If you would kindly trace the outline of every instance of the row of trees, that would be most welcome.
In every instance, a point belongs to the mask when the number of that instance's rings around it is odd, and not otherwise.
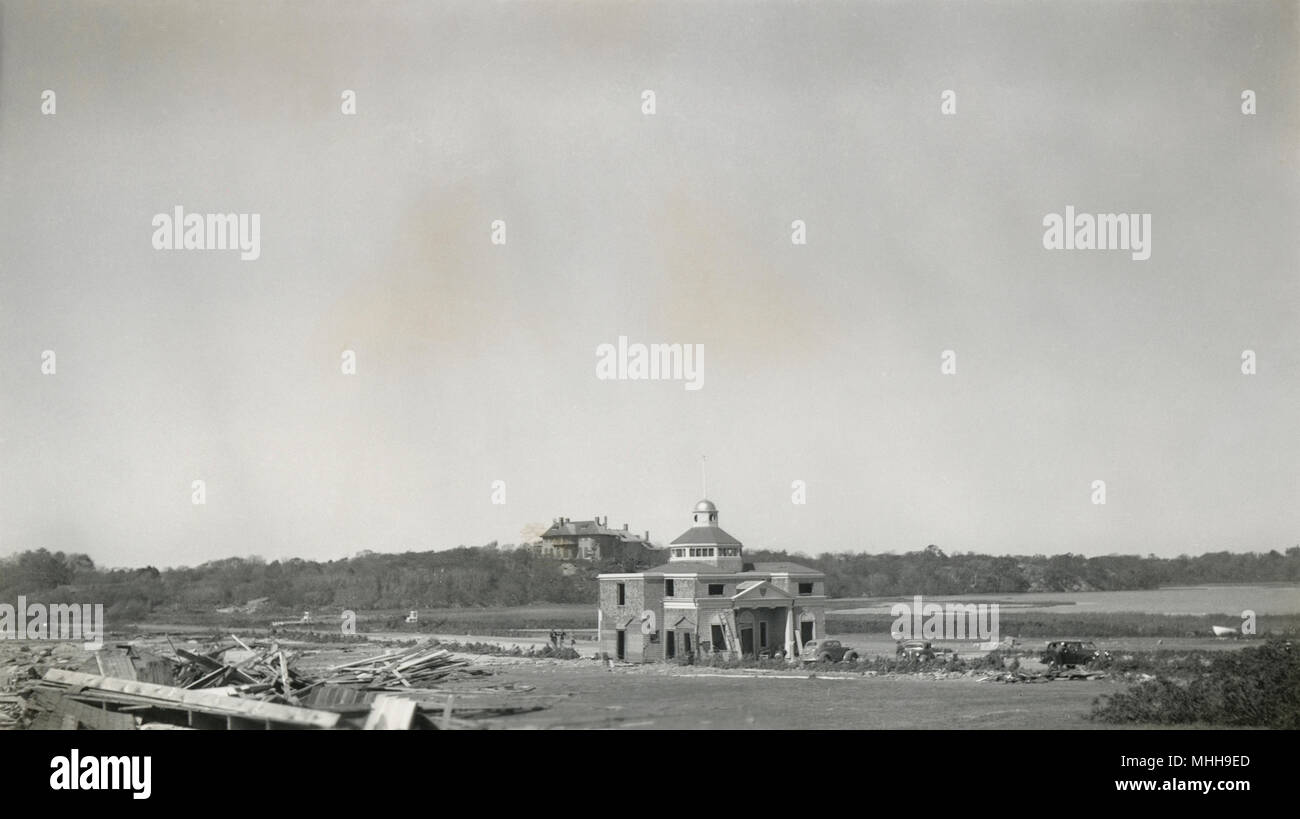
[[[1161,586],[1211,583],[1300,581],[1300,545],[1284,552],[1250,553],[1213,552],[1194,557],[1159,558],[1155,556],[1113,555],[1090,557],[1075,554],[1022,556],[992,556],[972,553],[948,555],[933,544],[924,550],[902,554],[824,553],[812,558],[775,551],[747,551],[748,560],[789,560],[818,569],[826,573],[828,595],[842,597],[991,593],[1153,589]]]
[[[45,602],[103,602],[117,617],[143,617],[156,610],[208,611],[264,597],[279,610],[332,607],[360,610],[440,607],[513,606],[537,603],[595,603],[595,575],[601,571],[627,571],[637,567],[562,562],[536,554],[533,549],[491,545],[433,552],[363,553],[353,558],[322,562],[296,559],[268,562],[257,557],[221,559],[190,568],[99,569],[87,555],[35,550],[0,559],[0,601],[13,601],[19,594]],[[1300,581],[1300,545],[1281,553],[1209,553],[1194,557],[1163,558],[1120,555],[1089,557],[1072,554],[1024,557],[947,554],[934,546],[903,554],[827,553],[812,557],[765,550],[747,550],[748,561],[793,561],[825,572],[829,596],[840,597],[1140,589],[1169,585],[1223,582]]]

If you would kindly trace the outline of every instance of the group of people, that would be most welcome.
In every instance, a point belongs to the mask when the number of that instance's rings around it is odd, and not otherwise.
[[[558,648],[566,644],[566,639],[568,645],[573,648],[576,644],[576,638],[571,637],[564,631],[557,631],[552,629],[549,634],[550,642],[552,646]]]

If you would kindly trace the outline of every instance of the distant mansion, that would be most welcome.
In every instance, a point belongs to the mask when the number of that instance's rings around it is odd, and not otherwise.
[[[640,565],[648,565],[645,558],[658,552],[650,543],[648,530],[641,536],[628,530],[628,525],[624,524],[622,530],[608,528],[608,517],[582,521],[576,521],[562,517],[555,519],[551,527],[542,534],[539,552],[543,556],[571,560],[641,560]]]
[[[825,636],[825,576],[813,569],[790,562],[745,563],[742,543],[718,527],[718,510],[712,502],[702,499],[693,510],[693,526],[670,544],[668,562],[643,572],[599,574],[598,638],[601,650],[620,660],[648,663],[692,655],[718,655],[729,658],[759,655],[797,657],[806,642]]]

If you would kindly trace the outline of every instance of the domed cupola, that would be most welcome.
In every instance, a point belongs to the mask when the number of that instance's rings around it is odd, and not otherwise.
[[[715,504],[705,498],[696,504],[692,514],[693,526],[672,542],[669,562],[706,564],[728,572],[739,572],[743,570],[742,544],[718,526],[719,513]]]

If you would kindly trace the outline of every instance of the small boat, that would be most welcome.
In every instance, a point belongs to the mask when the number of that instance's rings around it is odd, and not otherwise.
[[[1237,635],[1237,630],[1230,627],[1216,626],[1212,626],[1212,629],[1216,637],[1228,637]]]

